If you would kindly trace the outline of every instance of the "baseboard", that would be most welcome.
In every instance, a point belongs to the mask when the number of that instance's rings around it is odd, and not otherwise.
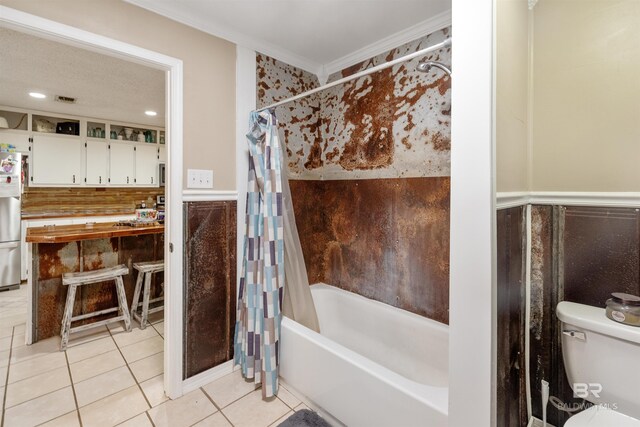
[[[526,427],[554,427],[553,425],[547,422],[546,425],[543,422],[543,421],[535,417],[531,417]]]
[[[186,394],[224,376],[228,375],[234,371],[233,360],[230,360],[226,362],[194,376],[183,381],[183,394]]]
[[[640,208],[640,192],[498,192],[496,195],[496,205],[497,209],[504,209],[529,204],[540,205],[575,206],[604,207],[615,207]]]

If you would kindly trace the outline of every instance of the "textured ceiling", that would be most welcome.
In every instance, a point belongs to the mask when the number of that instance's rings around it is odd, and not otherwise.
[[[0,105],[4,105],[37,110],[149,125],[165,126],[165,73],[161,71],[112,57],[6,29],[0,27]],[[55,94],[77,98],[77,103],[72,105],[53,101]],[[27,95],[32,91],[42,92],[48,96],[45,100],[37,100]],[[147,110],[153,110],[159,113],[155,118],[143,114]]]
[[[451,0],[125,0],[131,3],[244,46],[270,55],[287,62],[287,58],[296,57],[300,59],[295,65],[310,64],[305,69],[314,73],[320,67],[436,16],[451,11]]]

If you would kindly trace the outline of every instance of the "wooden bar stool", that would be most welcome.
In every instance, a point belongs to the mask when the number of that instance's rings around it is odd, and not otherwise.
[[[125,324],[125,330],[130,332],[131,328],[130,317],[122,276],[129,274],[129,269],[124,265],[118,265],[118,266],[96,270],[81,272],[67,273],[63,274],[63,284],[68,287],[66,303],[62,322],[61,337],[61,352],[67,348],[69,334],[123,320]],[[75,301],[76,289],[81,286],[112,280],[114,280],[118,299],[118,306],[111,308],[75,316],[73,316],[73,310]],[[110,313],[118,310],[118,316],[111,318],[71,328],[72,322]]]
[[[149,304],[164,300],[164,297],[160,297],[150,300],[150,295],[151,279],[153,274],[159,272],[164,271],[164,261],[150,261],[150,262],[133,263],[134,269],[138,270],[138,274],[131,309],[131,316],[140,322],[140,329],[145,329],[147,325],[149,313],[153,313],[163,310],[164,306],[160,305],[150,309]],[[144,277],[144,283],[143,300],[141,304],[139,300]],[[143,305],[139,314],[138,310],[139,305]]]

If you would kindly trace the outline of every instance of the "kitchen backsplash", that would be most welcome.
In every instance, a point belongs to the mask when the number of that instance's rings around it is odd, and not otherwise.
[[[164,195],[164,188],[51,188],[30,187],[25,189],[22,199],[22,217],[78,215],[117,214],[132,214],[137,204],[144,200],[155,203],[157,195]]]

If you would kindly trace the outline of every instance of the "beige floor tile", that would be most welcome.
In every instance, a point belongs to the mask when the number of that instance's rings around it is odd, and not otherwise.
[[[70,335],[69,342],[67,347],[68,349],[92,341],[110,336],[109,332],[106,326],[103,326],[98,328],[85,330],[85,331],[76,332]]]
[[[118,425],[118,427],[153,427],[153,425],[149,419],[147,413],[145,412]]]
[[[163,373],[164,369],[164,353],[162,352],[134,362],[129,365],[134,375],[138,382],[143,382]]]
[[[32,359],[11,365],[9,376],[9,383],[11,383],[25,379],[58,368],[65,366],[67,365],[65,354],[62,352],[56,352]]]
[[[88,405],[79,409],[83,427],[108,427],[116,425],[142,413],[149,408],[138,386],[136,385]]]
[[[141,389],[142,387],[144,393],[152,407],[158,406],[160,404],[168,400],[169,400],[164,391],[164,381],[163,375],[159,375],[141,383],[140,382]]]
[[[293,409],[295,410],[293,411],[297,411],[296,412],[300,410],[307,409],[305,410],[310,410],[310,409],[306,404],[302,403],[301,403]]]
[[[0,367],[0,384],[5,384],[7,379],[8,367],[9,366],[2,366],[4,367]]]
[[[164,350],[164,341],[161,337],[157,335],[151,338],[127,346],[121,347],[121,351],[128,364],[160,352]]]
[[[27,346],[27,344],[13,349],[11,355],[11,362],[12,364],[21,362],[39,357],[59,351],[60,347],[60,337],[52,337]]]
[[[193,425],[193,427],[233,427],[229,422],[224,416],[221,412],[216,412],[216,413]]]
[[[288,406],[293,409],[294,408],[302,402],[284,387],[280,385],[277,396],[281,400]]]
[[[12,348],[18,348],[26,345],[26,342],[25,333],[14,333],[12,345]]]
[[[10,335],[2,338],[0,338],[0,351],[5,351],[11,349],[12,335]]]
[[[8,385],[7,390],[6,407],[9,408],[35,398],[66,387],[70,387],[71,383],[67,366],[58,368]]]
[[[153,423],[157,427],[187,427],[206,418],[217,411],[215,407],[201,390],[197,389],[175,400],[171,400],[149,410],[148,413]]]
[[[117,350],[115,343],[111,337],[106,337],[84,343],[73,347],[66,350],[67,356],[70,364],[102,354],[106,353],[110,351]]]
[[[2,326],[4,327],[0,327],[0,339],[3,338],[10,337],[13,335],[14,327],[10,326]]]
[[[26,330],[26,323],[24,323],[14,326],[14,334],[25,334]]]
[[[281,423],[283,422],[292,415],[294,414],[294,411],[291,410],[284,415],[269,426],[270,427],[276,427]]]
[[[39,426],[40,427],[80,427],[78,412],[74,410],[74,411],[57,418]]]
[[[74,384],[78,406],[82,407],[101,399],[130,387],[136,385],[135,381],[127,366],[122,367],[112,370],[78,383]]]
[[[8,366],[9,362],[10,352],[10,350],[6,350],[4,351],[0,351],[0,367]]]
[[[256,389],[255,383],[244,380],[241,374],[239,370],[214,381],[208,384],[203,387],[204,390],[220,408],[224,408],[236,400],[252,392]]]
[[[67,387],[62,389],[23,403],[8,409],[5,412],[4,427],[23,427],[34,426],[54,419],[75,410],[75,403],[71,387]]]
[[[76,363],[70,364],[70,368],[73,382],[77,383],[125,365],[125,361],[118,350],[115,350],[89,358]]]
[[[144,340],[158,336],[157,331],[152,327],[148,327],[143,330],[136,328],[132,328],[132,332],[125,332],[123,327],[110,330],[117,345],[122,348],[122,347],[137,343]]]
[[[164,320],[161,321],[152,325],[161,336],[164,336]]]
[[[235,427],[267,427],[285,414],[291,410],[285,405],[282,401],[276,398],[269,401],[262,401],[261,390],[257,390],[221,410]]]

